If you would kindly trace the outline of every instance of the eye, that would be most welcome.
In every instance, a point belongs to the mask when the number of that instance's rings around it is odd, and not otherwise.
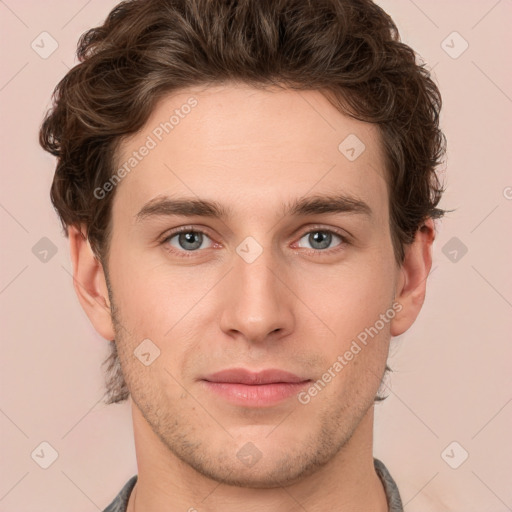
[[[330,249],[332,244],[333,240],[337,239],[341,242],[337,246],[345,245],[347,242],[346,238],[330,230],[322,229],[316,229],[308,232],[302,236],[298,243],[300,247],[305,247],[300,243],[304,239],[310,244],[310,248],[317,251],[319,250],[326,253],[325,249]]]
[[[175,230],[167,235],[161,243],[167,251],[184,257],[192,255],[202,249],[212,248],[216,245],[208,235],[204,231],[185,226]],[[311,250],[315,254],[323,254],[333,252],[343,249],[349,242],[345,236],[328,229],[320,229],[316,228],[307,232],[299,239],[295,246]],[[336,245],[331,245],[338,240]],[[305,243],[310,245],[303,245]]]
[[[200,249],[209,248],[203,245],[205,241],[210,239],[204,232],[188,228],[184,228],[179,231],[170,234],[164,239],[162,243],[173,248],[172,251],[183,252],[195,252]]]

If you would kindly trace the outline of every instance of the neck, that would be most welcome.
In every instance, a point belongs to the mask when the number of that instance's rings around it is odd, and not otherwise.
[[[352,512],[363,510],[371,510],[377,512],[388,512],[385,491],[373,465],[373,406],[368,410],[349,440],[329,462],[302,480],[278,488],[245,488],[223,484],[202,475],[174,455],[154,433],[132,401],[135,443],[138,469],[138,479],[129,501],[127,512],[139,512],[150,510],[156,512],[171,511],[238,512],[242,503],[244,509],[253,512],[303,512],[305,507],[310,512],[319,512],[328,509],[335,511]]]

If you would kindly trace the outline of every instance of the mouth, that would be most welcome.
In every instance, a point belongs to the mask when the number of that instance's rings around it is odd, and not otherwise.
[[[235,405],[246,407],[266,407],[275,405],[299,393],[304,387],[308,386],[311,380],[283,370],[271,369],[255,372],[241,368],[235,368],[217,372],[200,379],[207,390],[213,394]]]

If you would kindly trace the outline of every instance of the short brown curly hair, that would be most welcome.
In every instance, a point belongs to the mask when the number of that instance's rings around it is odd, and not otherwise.
[[[84,33],[79,40],[77,54],[80,63],[71,69],[54,89],[52,107],[44,118],[39,136],[41,146],[58,158],[50,198],[65,228],[85,224],[91,246],[105,268],[109,246],[113,191],[103,200],[93,193],[110,179],[116,168],[116,153],[122,140],[142,128],[159,100],[167,94],[192,86],[238,81],[260,88],[275,86],[301,90],[319,90],[341,113],[378,125],[386,157],[387,182],[390,199],[390,228],[397,264],[403,263],[406,247],[427,218],[440,218],[445,212],[437,206],[444,192],[435,171],[446,150],[445,138],[439,127],[441,95],[424,64],[418,62],[412,49],[400,41],[398,30],[389,15],[370,0],[126,0],[112,10],[103,24]],[[116,347],[113,342],[109,360],[108,403],[123,401],[128,395],[117,357]]]

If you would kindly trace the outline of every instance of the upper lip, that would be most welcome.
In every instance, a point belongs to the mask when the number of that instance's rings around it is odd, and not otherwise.
[[[290,372],[278,369],[267,369],[255,372],[242,368],[233,368],[220,371],[207,376],[202,379],[210,382],[225,383],[238,383],[252,385],[275,383],[298,383],[310,380],[306,378],[300,377]]]

